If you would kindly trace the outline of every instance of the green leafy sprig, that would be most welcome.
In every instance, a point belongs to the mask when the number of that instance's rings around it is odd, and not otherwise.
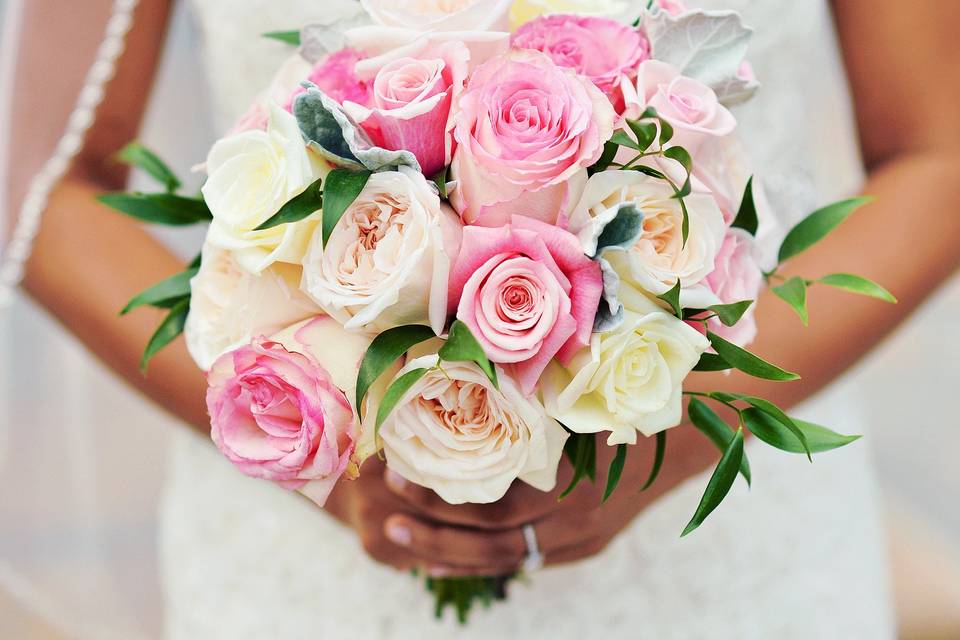
[[[202,197],[183,196],[175,193],[183,184],[170,168],[153,152],[138,142],[132,142],[117,154],[117,160],[143,171],[163,187],[165,191],[154,193],[108,193],[97,197],[100,202],[118,211],[143,222],[172,226],[184,226],[210,222],[213,216]],[[282,206],[277,213],[256,228],[260,230],[300,221],[322,210],[322,240],[325,245],[336,224],[362,190],[371,175],[369,171],[355,171],[339,168],[330,172],[325,179],[319,179]],[[143,306],[165,309],[169,312],[147,344],[141,363],[141,369],[145,372],[152,357],[182,333],[190,306],[190,280],[199,272],[200,256],[184,271],[174,275],[135,296],[121,311],[121,316]]]
[[[495,388],[499,390],[499,383],[495,367],[485,354],[480,344],[462,321],[454,320],[444,343],[437,353],[438,361],[434,367],[412,369],[395,378],[387,388],[377,410],[374,430],[375,438],[379,438],[379,431],[382,425],[403,399],[412,386],[431,370],[442,370],[442,362],[472,362],[486,375]],[[359,411],[364,397],[373,383],[378,378],[413,346],[434,337],[432,330],[422,325],[406,325],[382,333],[372,342],[365,355],[358,374],[356,403]]]
[[[679,145],[668,146],[675,132],[669,122],[659,116],[655,108],[647,107],[637,120],[626,120],[627,130],[622,129],[615,132],[605,144],[601,156],[595,164],[587,169],[590,175],[612,168],[637,171],[654,178],[667,182],[674,192],[674,197],[678,199],[682,213],[682,240],[685,245],[689,235],[689,215],[684,198],[691,194],[692,157],[686,149]],[[645,164],[637,164],[649,157],[665,158],[675,161],[683,168],[685,175],[683,182],[679,185],[667,174]],[[616,163],[616,156],[622,147],[636,152],[633,158],[625,163]]]

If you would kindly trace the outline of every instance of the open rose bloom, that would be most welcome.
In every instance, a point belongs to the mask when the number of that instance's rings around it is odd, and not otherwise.
[[[361,0],[370,23],[337,34],[335,27],[305,27],[299,48],[236,126],[208,153],[201,219],[211,221],[201,260],[145,297],[172,314],[158,340],[185,323],[190,352],[209,378],[207,401],[215,445],[242,473],[302,492],[321,505],[337,483],[363,473],[363,459],[380,454],[390,469],[451,503],[499,501],[515,482],[553,492],[564,446],[577,466],[574,484],[588,471],[593,446],[615,446],[620,466],[629,445],[663,447],[665,432],[683,422],[684,383],[693,370],[741,369],[759,377],[788,381],[793,375],[743,350],[759,331],[752,305],[768,280],[781,282],[768,240],[775,234],[759,175],[751,180],[730,106],[747,98],[758,85],[745,55],[750,32],[733,12],[703,12],[675,0],[640,2],[557,0]],[[747,429],[765,415],[759,437],[797,452],[803,430],[780,412],[745,396],[699,394],[699,401],[736,406]],[[743,453],[738,430],[705,428],[734,461]],[[809,282],[795,278],[775,290],[798,310]]]

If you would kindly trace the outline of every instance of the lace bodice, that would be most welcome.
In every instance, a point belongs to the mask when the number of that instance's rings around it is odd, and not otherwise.
[[[478,614],[458,638],[520,637],[561,639],[590,637],[874,639],[892,637],[883,551],[866,445],[859,445],[819,457],[814,465],[761,446],[748,449],[756,483],[750,492],[738,484],[729,500],[697,534],[681,540],[677,536],[698,502],[706,478],[693,478],[648,509],[601,554],[585,563],[542,571],[528,584],[515,587],[509,603]],[[242,477],[205,444],[190,438],[177,447],[164,507],[163,551],[171,638],[449,638],[455,624],[433,622],[428,597],[411,577],[373,564],[363,553],[353,534],[304,502],[268,484]],[[709,0],[693,4],[740,10],[756,32],[749,57],[763,86],[753,101],[737,108],[742,140],[754,166],[761,168],[766,190],[783,227],[819,203],[852,193],[863,180],[847,91],[826,1],[820,0]],[[263,32],[296,28],[308,22],[329,22],[360,10],[349,0],[190,0],[203,40],[203,57],[217,131],[227,131],[290,52],[284,45],[257,37]],[[817,403],[816,418],[850,431],[861,430],[854,407],[840,398]]]

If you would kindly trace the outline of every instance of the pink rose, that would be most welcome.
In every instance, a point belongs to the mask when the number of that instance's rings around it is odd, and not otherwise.
[[[688,11],[688,5],[682,0],[656,0],[659,7],[665,11],[671,16],[676,16],[685,12]]]
[[[715,268],[706,278],[707,285],[724,304],[757,299],[763,285],[763,274],[757,260],[754,239],[748,232],[738,228],[730,228],[727,232],[722,245],[715,259]],[[715,318],[709,321],[711,331],[739,345],[743,346],[753,341],[757,332],[757,326],[752,305],[737,324],[732,327],[726,327]]]
[[[615,112],[606,97],[589,80],[555,64],[543,53],[527,50],[514,50],[490,60],[476,70],[454,109],[454,137],[458,146],[451,165],[452,177],[457,183],[450,200],[466,224],[495,226],[506,223],[515,213],[564,226],[570,210],[578,201],[587,177],[586,168],[599,158],[605,141],[612,135]]]
[[[565,364],[580,349],[589,344],[603,286],[599,265],[585,256],[577,238],[565,230],[530,218],[514,215],[510,224],[496,228],[469,226],[464,229],[462,249],[451,273],[449,288],[449,307],[470,329],[492,362],[508,364],[526,394],[532,394],[544,369],[555,355]]]
[[[711,88],[696,80],[682,75],[672,65],[656,60],[648,60],[640,64],[635,87],[625,87],[627,109],[624,115],[629,118],[636,118],[648,107],[654,107],[660,116],[672,125],[675,132],[670,144],[682,146],[693,154],[705,139],[724,136],[732,132],[737,124],[733,116],[719,101],[716,94]]]
[[[346,48],[329,55],[318,62],[313,68],[306,80],[314,84],[322,91],[341,104],[347,100],[364,106],[372,105],[372,88],[370,83],[359,78],[355,71],[356,64],[365,58],[364,54],[356,49]],[[285,105],[285,109],[292,112],[293,100],[306,90],[302,87],[297,87],[289,97]]]
[[[546,54],[559,66],[573,69],[578,73],[587,77],[608,96],[616,108],[623,110],[623,97],[620,85],[622,81],[634,78],[638,64],[650,57],[650,44],[638,29],[626,26],[613,19],[565,14],[557,14],[538,18],[523,25],[513,36],[511,41],[514,48],[538,50]]]
[[[211,418],[212,438],[219,450],[245,475],[270,480],[288,489],[298,489],[319,504],[323,503],[339,477],[348,469],[357,439],[355,414],[343,390],[334,385],[330,372],[319,363],[310,346],[331,342],[327,325],[337,325],[331,318],[320,317],[281,334],[276,341],[262,337],[219,358],[208,374],[207,408]]]
[[[376,74],[373,84],[373,108],[369,109],[347,102],[345,107],[349,114],[362,125],[377,145],[390,150],[407,150],[415,155],[425,176],[434,175],[450,162],[454,142],[450,131],[450,109],[453,98],[462,90],[466,78],[469,51],[465,45],[458,42],[449,41],[426,45],[414,55],[397,57],[384,64]]]

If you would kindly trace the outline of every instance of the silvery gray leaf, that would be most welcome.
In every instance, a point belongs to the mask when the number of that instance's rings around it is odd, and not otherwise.
[[[605,249],[613,247],[622,248],[628,248],[634,245],[642,233],[643,229],[643,214],[639,211],[634,203],[623,203],[618,208],[613,218],[606,222],[600,231],[596,241],[596,255],[600,255]]]
[[[593,333],[598,333],[611,331],[617,328],[624,321],[624,308],[616,296],[620,286],[620,280],[619,276],[608,261],[598,257],[597,261],[601,268],[603,283],[603,292],[598,311],[594,321]]]
[[[728,107],[745,102],[753,97],[760,84],[756,79],[746,79],[738,76],[729,79],[728,81],[720,86],[715,88],[717,94],[723,104]]]
[[[350,29],[370,24],[369,16],[357,6],[358,10],[355,14],[341,18],[329,24],[317,23],[308,25],[301,29],[300,37],[301,41],[299,52],[302,57],[313,65],[329,54],[343,49],[346,45],[345,32]]]
[[[420,172],[419,162],[410,151],[392,151],[375,146],[365,132],[347,115],[339,104],[310,83],[305,83],[306,92],[298,95],[294,103],[294,113],[303,135],[311,148],[334,164],[354,169],[367,169],[374,172],[393,169],[399,166],[408,166]]]
[[[745,57],[753,31],[742,23],[739,13],[731,11],[694,10],[674,17],[663,11],[648,14],[643,23],[651,44],[653,57],[672,65],[685,75],[697,79],[713,88],[722,102],[737,95],[742,96],[743,88],[730,83],[737,79],[737,73]]]

